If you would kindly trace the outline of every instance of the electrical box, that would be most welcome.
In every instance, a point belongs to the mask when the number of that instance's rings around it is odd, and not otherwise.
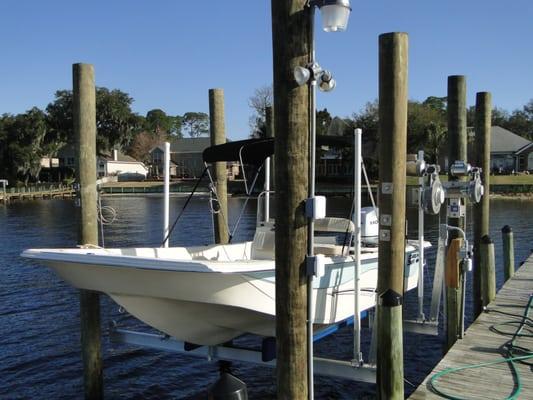
[[[460,198],[450,198],[449,201],[447,213],[448,218],[460,218],[465,216],[465,207],[462,203]]]
[[[308,276],[314,276],[321,279],[325,274],[325,256],[321,254],[318,254],[313,256],[309,256],[306,258],[307,262],[307,270]]]
[[[311,198],[306,199],[305,206],[305,211],[306,217],[314,220],[321,219],[326,217],[326,196],[316,196]]]

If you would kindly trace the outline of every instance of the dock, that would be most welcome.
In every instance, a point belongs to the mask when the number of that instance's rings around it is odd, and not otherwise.
[[[513,333],[517,330],[521,318],[503,314],[508,313],[522,316],[528,304],[529,298],[533,293],[533,253],[516,272],[514,276],[505,283],[498,293],[494,301],[489,304],[487,308],[488,312],[483,312],[466,331],[464,339],[458,340],[455,344],[425,380],[409,398],[413,400],[446,398],[435,393],[431,386],[430,381],[435,374],[450,368],[459,368],[471,364],[487,363],[502,358],[505,351],[501,347],[513,338],[508,335],[502,335],[494,331],[494,326],[503,331]],[[510,364],[505,362],[475,369],[464,369],[441,377],[436,383],[438,388],[453,398],[484,399],[499,399],[510,398],[517,385],[517,379],[513,375]],[[518,372],[521,385],[521,393],[515,398],[520,399],[533,398],[533,373],[530,365],[513,362]],[[532,351],[533,347],[533,339],[531,329],[526,327],[523,332],[530,337],[518,337],[515,344]],[[509,321],[517,321],[512,325],[498,325]],[[516,352],[517,357],[524,354]],[[532,359],[526,361],[532,363]]]
[[[15,200],[44,199],[61,198],[74,197],[75,192],[71,185],[52,185],[47,187],[43,186],[33,187],[12,188],[4,192],[0,191],[0,203],[6,203]]]

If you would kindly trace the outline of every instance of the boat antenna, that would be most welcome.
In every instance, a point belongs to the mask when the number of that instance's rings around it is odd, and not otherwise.
[[[169,239],[177,223],[183,214],[191,199],[198,187],[200,183],[206,174],[208,170],[208,167],[206,166],[200,177],[196,182],[194,187],[193,188],[181,210],[171,227],[168,233],[164,239],[161,244],[161,247],[163,247],[164,243]]]

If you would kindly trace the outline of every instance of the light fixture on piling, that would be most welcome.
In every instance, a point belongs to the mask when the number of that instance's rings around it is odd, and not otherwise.
[[[349,0],[310,0],[308,4],[311,7],[318,7],[321,13],[322,25],[324,31],[329,32],[342,31],[346,30],[351,9]]]
[[[320,90],[324,92],[328,92],[334,89],[336,85],[336,82],[332,75],[331,71],[324,70],[316,63],[312,63],[304,67],[300,66],[296,66],[293,71],[293,75],[296,82],[299,86],[306,84],[311,81],[316,81]]]

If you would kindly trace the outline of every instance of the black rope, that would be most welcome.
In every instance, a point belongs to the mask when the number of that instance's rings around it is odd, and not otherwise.
[[[161,246],[163,246],[165,242],[169,239],[177,223],[183,214],[191,199],[199,185],[206,173],[208,169],[207,165],[202,174],[196,183],[179,214],[176,218],[166,237],[164,239],[161,244]]]

